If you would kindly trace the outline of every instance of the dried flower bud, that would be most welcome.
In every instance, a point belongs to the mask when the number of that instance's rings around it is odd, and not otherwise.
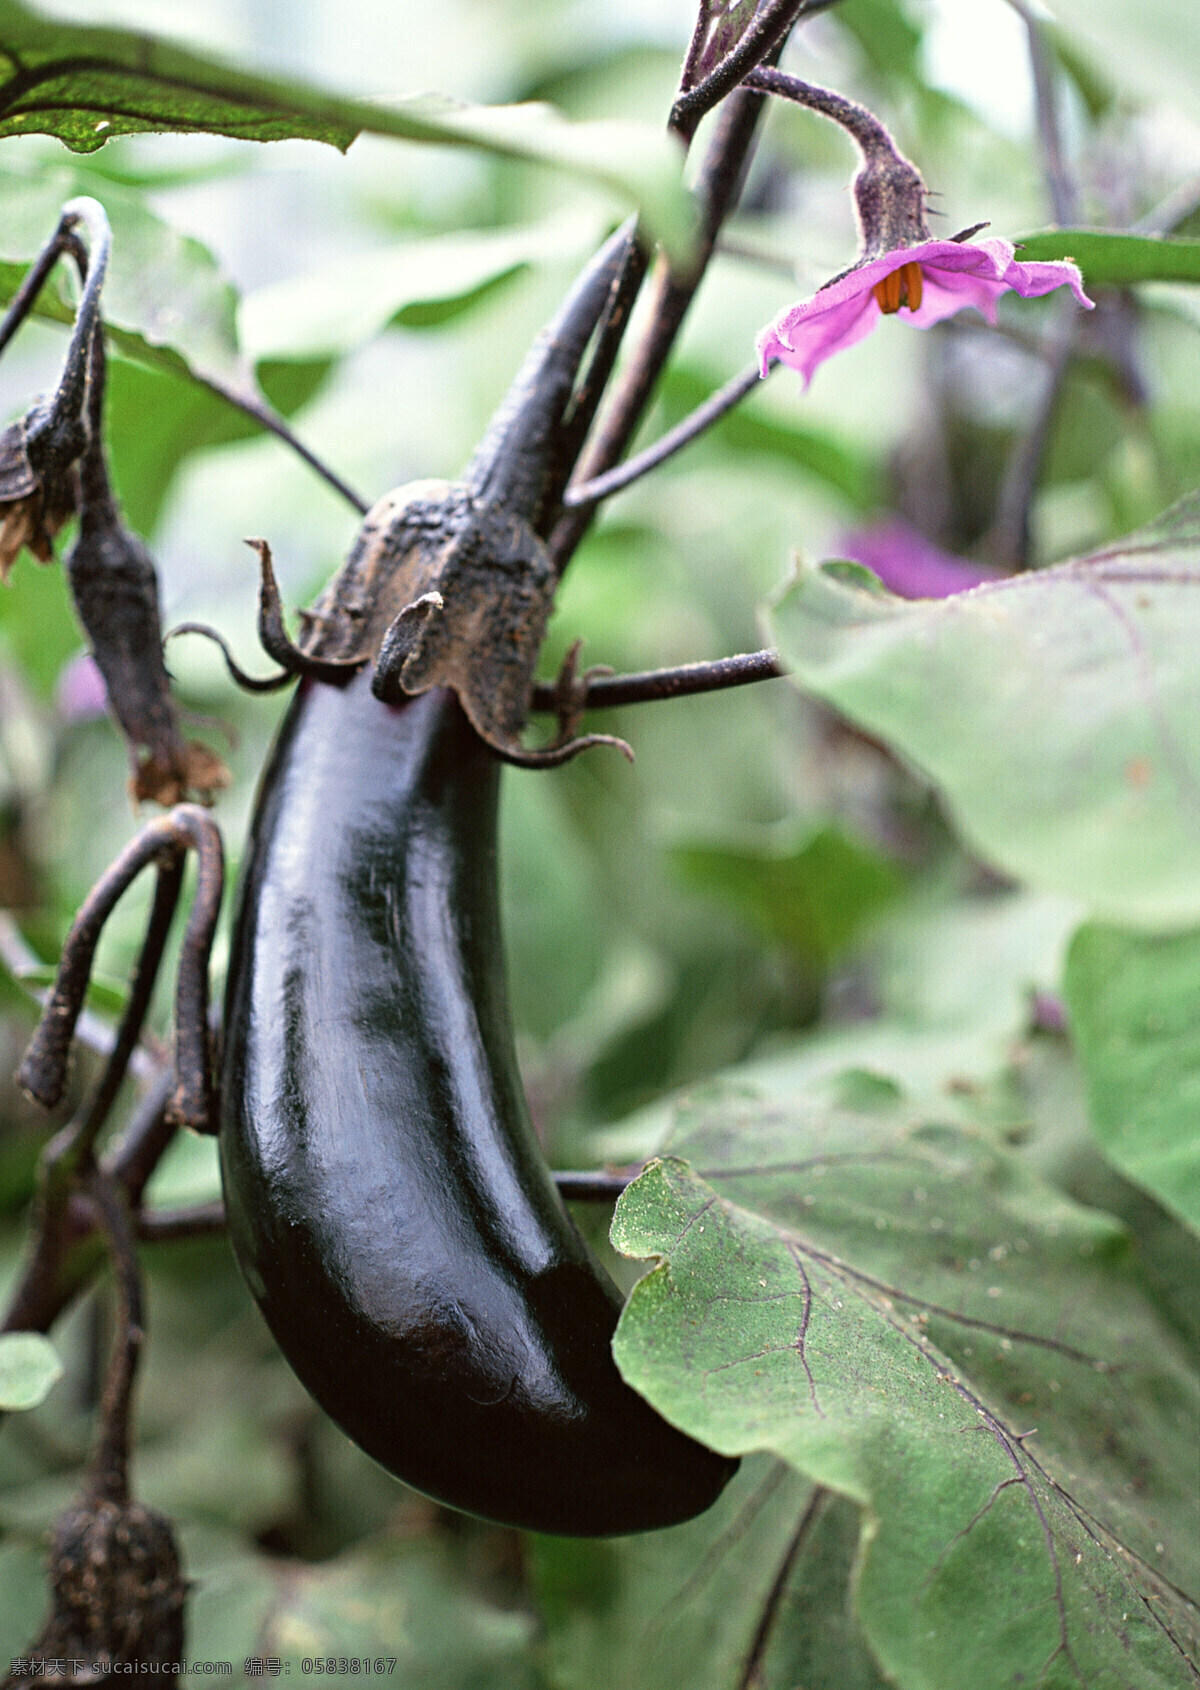
[[[141,540],[122,525],[113,501],[105,495],[84,498],[78,537],[65,565],[78,614],[91,643],[96,663],[103,675],[112,709],[131,745],[133,764],[132,789],[135,800],[150,799],[169,806],[197,793],[210,794],[228,784],[228,774],[219,758],[204,746],[182,738],[163,657],[157,575],[152,558]]]
[[[62,463],[60,453],[39,465],[35,438],[31,446],[30,425],[38,414],[32,413],[5,428],[0,435],[0,580],[6,583],[12,566],[23,547],[28,549],[41,564],[51,562],[53,538],[79,507],[79,478],[74,458]],[[87,444],[85,435],[79,451]]]
[[[112,1670],[139,1666],[167,1668],[182,1661],[184,1652],[184,1603],[188,1589],[169,1521],[162,1515],[134,1502],[92,1497],[61,1515],[54,1529],[50,1561],[53,1612],[39,1641],[27,1653],[31,1662],[68,1659],[84,1663],[94,1685],[125,1683],[125,1677]],[[177,1685],[178,1672],[163,1671],[160,1682]]]

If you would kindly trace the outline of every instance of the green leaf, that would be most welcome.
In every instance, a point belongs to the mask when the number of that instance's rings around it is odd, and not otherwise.
[[[1194,658],[1200,639],[1200,494],[1192,494],[1150,526],[1089,556],[939,600],[905,601],[889,595],[869,572],[853,564],[801,565],[770,613],[775,640],[799,684],[887,743],[936,783],[965,839],[1003,869],[1033,885],[1079,898],[1112,919],[1151,927],[1177,926],[1200,917],[1200,832],[1194,820],[1200,774],[1200,674]]]
[[[883,1683],[857,1630],[848,1588],[858,1536],[858,1511],[807,1484],[784,1464],[759,1456],[748,1458],[716,1504],[695,1521],[663,1531],[607,1542],[538,1538],[534,1553],[534,1569],[553,1683],[561,1690],[739,1690],[747,1684],[836,1686],[838,1690],[882,1690]],[[761,1680],[747,1676],[756,1665],[764,1672]]]
[[[360,131],[431,144],[463,146],[553,166],[597,183],[640,208],[655,233],[681,261],[690,253],[695,224],[692,202],[682,186],[682,150],[655,125],[623,119],[573,124],[551,107],[535,104],[506,107],[469,106],[432,94],[378,103],[336,96],[291,80],[249,73],[147,33],[51,20],[16,0],[0,0],[0,50],[11,67],[0,89],[0,135],[53,134],[76,152],[93,152],[117,135],[150,132],[205,132],[258,141],[305,137],[346,149]]]
[[[40,1405],[63,1372],[63,1368],[56,1351],[49,1339],[38,1333],[17,1331],[0,1334],[0,1410],[14,1411],[31,1409]]]
[[[659,1263],[634,1289],[614,1347],[624,1376],[674,1423],[726,1453],[768,1449],[863,1510],[855,1602],[866,1639],[887,1676],[913,1690],[996,1690],[1016,1683],[1178,1686],[1200,1640],[1197,1610],[1180,1593],[1200,1577],[1200,1541],[1194,1532],[1194,1457],[1200,1386],[1188,1349],[1158,1311],[1116,1221],[1064,1199],[955,1106],[921,1111],[893,1091],[833,1085],[784,1098],[715,1087],[682,1111],[667,1161],[653,1163],[619,1202],[612,1240],[626,1254]]]
[[[1200,283],[1200,239],[1173,239],[1089,229],[1050,229],[1020,238],[1015,244],[1021,261],[1072,260],[1080,267],[1086,286],[1125,286],[1143,282],[1181,282]]]
[[[308,275],[257,290],[243,299],[240,315],[241,342],[251,360],[312,360],[343,354],[365,343],[391,324],[413,327],[435,326],[468,309],[532,264],[563,251],[590,249],[595,243],[595,220],[589,217],[585,227],[575,218],[520,228],[435,236],[341,259]]]
[[[848,948],[864,926],[899,891],[901,877],[885,857],[830,825],[818,830],[799,849],[783,851],[700,844],[677,845],[669,851],[669,859],[686,882],[735,909],[766,941],[785,946],[804,962],[824,970]]]
[[[240,369],[235,330],[236,291],[209,250],[148,211],[140,195],[105,184],[102,198],[113,232],[113,251],[103,297],[103,316],[113,344],[122,354],[160,368],[206,372],[230,380]],[[30,263],[56,228],[63,203],[95,185],[66,169],[25,176],[10,170],[0,177],[0,303],[11,298]],[[57,277],[41,294],[36,314],[63,323],[73,322],[74,308],[63,281],[69,266],[62,264]],[[4,13],[0,2],[0,31]]]
[[[40,567],[27,556],[17,562],[7,588],[0,593],[0,652],[18,662],[25,680],[42,700],[51,698],[62,666],[84,643],[77,624],[64,570]],[[45,746],[38,744],[37,759],[50,758]],[[10,708],[10,720],[16,713]]]
[[[1158,1197],[1172,1211],[1200,1231],[1200,931],[1147,937],[1097,925],[1081,928],[1069,951],[1065,987],[1076,1045],[1086,1080],[1089,1112],[1103,1150],[1123,1173]]]

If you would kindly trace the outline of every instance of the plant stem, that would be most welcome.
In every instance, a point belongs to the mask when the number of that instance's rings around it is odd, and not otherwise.
[[[587,709],[610,708],[637,703],[662,700],[726,689],[780,677],[786,672],[773,651],[763,651],[653,671],[598,677],[587,682],[584,704]],[[555,683],[539,683],[534,690],[532,709],[551,712],[557,707]]]
[[[342,498],[362,516],[371,508],[369,502],[343,479],[294,433],[280,414],[261,397],[227,385],[211,374],[193,371],[194,379],[201,385],[275,435],[295,453]]]
[[[569,509],[591,506],[623,489],[661,465],[705,431],[739,403],[762,379],[757,361],[733,378],[649,448],[603,474],[568,488],[563,504]]]
[[[671,112],[668,128],[688,140],[692,138],[702,118],[743,81],[747,73],[780,49],[790,29],[800,16],[824,8],[819,4],[805,4],[805,0],[769,0],[767,4],[745,33],[735,49],[700,83],[680,94]],[[835,0],[825,0],[825,4],[832,4]]]
[[[633,355],[615,385],[600,423],[581,455],[575,478],[576,485],[589,481],[613,467],[621,457],[638,426],[714,250],[719,229],[736,201],[763,109],[763,96],[739,90],[726,102],[700,172],[697,189],[702,215],[701,250],[689,275],[678,278],[661,257],[652,275],[648,320]],[[566,511],[549,536],[548,551],[560,575],[589,528],[593,507]]]

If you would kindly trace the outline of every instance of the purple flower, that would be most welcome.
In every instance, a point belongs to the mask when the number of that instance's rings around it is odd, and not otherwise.
[[[60,715],[65,722],[77,722],[95,719],[104,715],[108,705],[108,695],[105,682],[91,654],[82,652],[69,659],[60,671],[56,687],[55,700]]]
[[[943,550],[899,517],[889,517],[850,532],[841,541],[839,554],[867,566],[893,594],[908,599],[947,597],[1002,577],[1002,572],[994,567],[978,564]]]
[[[1014,259],[1014,246],[998,237],[971,243],[932,239],[892,250],[862,263],[817,292],[815,296],[787,309],[757,337],[757,346],[763,375],[776,359],[799,371],[806,387],[818,366],[827,358],[864,338],[882,317],[906,309],[913,325],[924,329],[968,307],[976,307],[990,323],[996,323],[996,300],[1011,290],[1023,297],[1039,297],[1061,286],[1069,286],[1082,307],[1094,308],[1084,292],[1079,267],[1068,261],[1022,263]]]

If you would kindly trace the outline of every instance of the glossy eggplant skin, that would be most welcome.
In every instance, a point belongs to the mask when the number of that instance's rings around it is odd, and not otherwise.
[[[456,1508],[507,1524],[566,1535],[622,1535],[691,1518],[714,1500],[737,1466],[677,1432],[620,1379],[609,1347],[622,1301],[563,1210],[533,1133],[513,1051],[498,912],[496,835],[499,763],[472,731],[453,693],[435,689],[396,707],[379,702],[363,674],[343,688],[303,681],[264,777],[242,881],[226,1008],[220,1147],[230,1235],[243,1272],[281,1349],[310,1393],[362,1448],[407,1483]]]

